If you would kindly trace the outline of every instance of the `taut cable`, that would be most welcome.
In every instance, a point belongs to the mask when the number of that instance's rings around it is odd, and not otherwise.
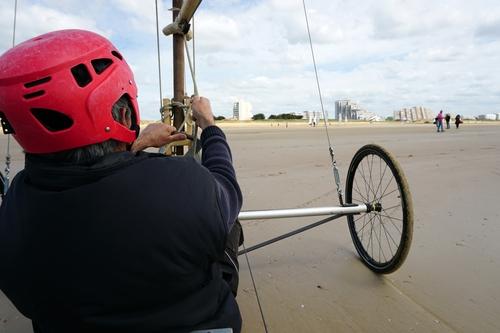
[[[12,135],[8,134],[7,139],[7,150],[6,155],[5,170],[4,185],[4,189],[5,193],[8,189],[9,185],[9,177],[11,160],[10,147],[11,136]],[[15,45],[16,30],[17,16],[17,0],[15,0],[14,13],[13,30],[12,43],[12,47],[16,46]]]
[[[184,36],[185,47],[186,51],[186,55],[187,57],[191,75],[193,84],[194,94],[195,96],[199,96],[197,83],[196,80],[194,69],[189,50],[186,38]],[[196,154],[197,144],[197,131],[198,127],[196,123],[194,124],[192,136],[193,136],[192,148],[192,152],[193,156]]]
[[[244,253],[249,271],[252,284],[255,291],[256,298],[264,328],[265,332],[268,333],[268,330],[263,310],[261,304],[256,285],[254,278],[249,260],[248,255],[246,248],[244,244],[242,244],[244,251]]]
[[[162,87],[161,66],[160,48],[159,33],[159,21],[158,8],[158,4],[157,0],[155,0],[156,21],[156,36],[157,56],[158,70],[159,88],[160,108],[161,111],[163,104],[162,91]]]
[[[335,156],[334,151],[331,144],[330,137],[328,131],[327,117],[324,108],[322,96],[318,74],[313,46],[309,25],[305,0],[302,0],[307,30],[311,52],[314,68],[316,81],[320,100],[321,108],[323,115],[324,124],[328,142],[329,147],[329,152],[332,163],[332,166],[337,189],[338,196],[340,204],[343,205],[343,196],[341,186],[341,182],[338,168],[337,168]]]

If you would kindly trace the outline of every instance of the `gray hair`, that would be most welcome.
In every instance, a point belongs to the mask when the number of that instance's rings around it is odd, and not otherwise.
[[[65,151],[61,152],[39,155],[42,156],[48,160],[74,164],[88,164],[106,155],[116,151],[119,144],[117,140],[110,139],[110,140],[103,142]],[[112,106],[112,113],[113,119],[121,123],[124,123],[126,119],[130,119],[132,116],[132,106],[128,96],[124,95]],[[122,119],[121,109],[125,109],[125,119]]]

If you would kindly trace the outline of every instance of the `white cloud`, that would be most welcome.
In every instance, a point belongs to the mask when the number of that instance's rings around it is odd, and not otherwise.
[[[18,7],[16,26],[16,44],[20,42],[38,35],[55,30],[75,28],[91,30],[98,33],[109,36],[109,31],[105,31],[97,28],[96,22],[90,17],[86,17],[76,14],[67,13],[60,10],[56,7],[50,8],[38,4],[24,3]],[[2,32],[0,40],[0,50],[5,50],[12,45],[12,41],[14,14],[14,7],[13,3],[2,2],[0,5],[0,28]]]
[[[201,11],[199,15],[196,16],[195,21],[195,38],[199,41],[198,45],[200,49],[208,53],[216,52],[225,47],[234,43],[237,43],[243,37],[240,33],[238,24],[233,18],[215,13],[205,13]]]
[[[354,2],[325,0],[306,0],[315,53],[327,109],[332,110],[334,99],[352,98],[371,111],[387,116],[400,107],[418,105],[455,112],[475,114],[500,110],[500,68],[497,64],[500,51],[500,8],[495,0],[445,0],[437,2],[428,0],[372,0]],[[297,112],[314,109],[319,110],[319,106],[301,0],[263,0],[257,1],[235,0],[213,0],[202,2],[196,17],[196,54],[197,76],[200,92],[210,98],[216,114],[231,115],[234,98],[242,98],[251,102],[255,113]],[[75,27],[93,30],[108,36],[120,49],[134,69],[138,84],[143,118],[157,119],[159,102],[154,1],[144,2],[133,0],[89,0],[83,3],[76,0],[23,0],[19,8],[18,27],[18,41],[55,29]],[[12,36],[13,3],[2,1],[0,5],[0,53],[9,48]],[[171,37],[161,37],[163,97],[172,95]],[[170,2],[159,1],[160,29],[171,21]],[[188,69],[186,68],[188,94],[192,92]]]

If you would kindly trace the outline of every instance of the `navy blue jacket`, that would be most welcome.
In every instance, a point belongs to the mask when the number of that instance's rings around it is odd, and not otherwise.
[[[51,164],[32,158],[27,159],[26,168],[16,176],[0,209],[0,288],[21,312],[33,321],[35,332],[179,332],[220,327],[232,327],[237,333],[241,328],[241,318],[237,304],[216,263],[223,254],[227,233],[241,209],[242,198],[232,164],[230,149],[220,128],[213,126],[204,130],[201,137],[203,152],[201,165],[192,158],[167,157],[157,154],[123,152],[109,155],[95,163],[85,166]]]

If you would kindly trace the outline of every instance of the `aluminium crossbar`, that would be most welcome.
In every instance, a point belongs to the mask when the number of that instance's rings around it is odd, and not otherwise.
[[[273,210],[249,211],[240,212],[239,217],[240,220],[257,220],[283,218],[300,217],[323,216],[327,215],[328,217],[316,222],[307,225],[273,238],[247,248],[244,247],[243,250],[239,251],[238,255],[242,255],[284,239],[303,232],[344,216],[357,214],[371,211],[374,208],[370,205],[363,204],[359,205],[353,205],[338,207],[326,207],[304,208]]]
[[[303,217],[335,215],[341,215],[356,214],[364,212],[368,212],[368,208],[366,204],[359,204],[361,205],[349,206],[316,207],[310,208],[301,208],[287,209],[269,210],[243,211],[238,215],[239,220],[249,220],[272,219],[280,218]]]

